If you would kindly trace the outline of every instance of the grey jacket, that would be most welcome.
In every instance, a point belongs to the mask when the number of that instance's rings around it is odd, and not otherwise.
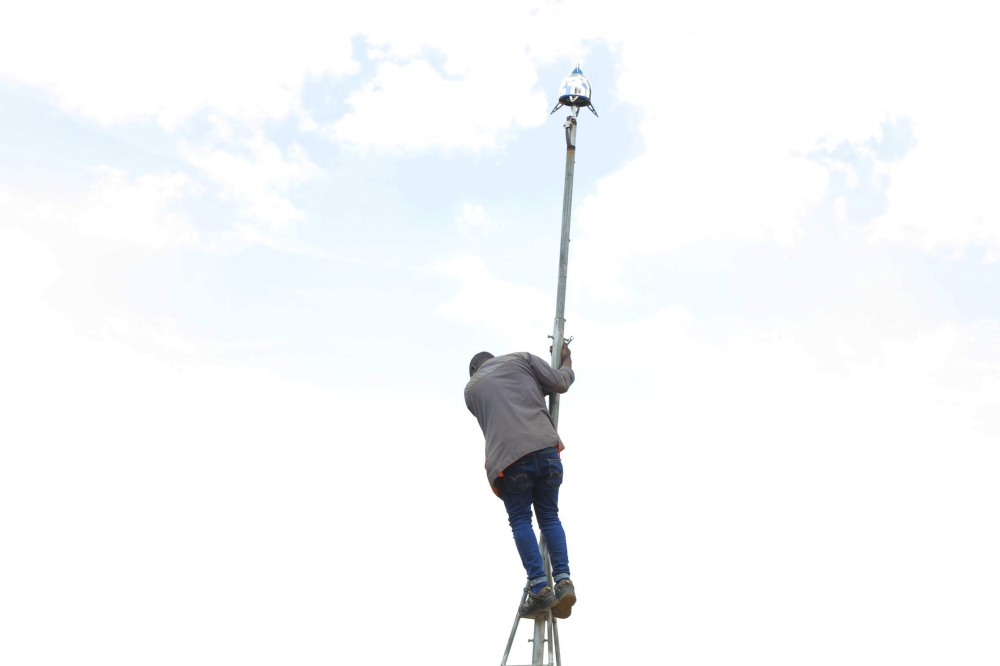
[[[561,444],[545,402],[545,395],[566,392],[575,379],[574,370],[567,368],[553,369],[549,363],[537,356],[526,352],[519,352],[493,358],[483,364],[471,378],[465,388],[465,399],[467,407],[477,419],[485,436],[486,470],[491,486],[502,471],[519,458],[534,451]]]

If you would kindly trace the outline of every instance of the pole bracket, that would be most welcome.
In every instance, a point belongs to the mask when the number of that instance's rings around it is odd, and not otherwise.
[[[566,121],[564,124],[567,150],[576,150],[571,139],[571,134],[577,123],[575,116],[568,116]]]

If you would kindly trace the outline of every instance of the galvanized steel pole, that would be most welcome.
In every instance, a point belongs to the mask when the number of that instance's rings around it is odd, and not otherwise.
[[[572,107],[573,114],[569,116],[564,124],[567,147],[564,187],[556,308],[552,338],[552,367],[558,370],[561,366],[565,327],[565,308],[572,197],[575,162],[575,150],[578,107]],[[543,664],[546,622],[546,616],[535,618],[533,642],[533,666]],[[549,410],[554,424],[558,427],[559,411],[559,393],[553,393],[549,398]],[[542,558],[546,559],[547,545],[543,536],[541,540]]]
[[[566,158],[556,308],[552,338],[552,367],[558,370],[562,364],[562,354],[565,343],[565,309],[573,182],[574,176],[577,121],[579,109],[584,106],[597,115],[590,100],[591,90],[589,83],[578,65],[569,76],[563,81],[559,101],[552,113],[564,106],[572,110],[564,124],[566,143]],[[533,637],[532,666],[544,666],[545,645],[548,641],[549,665],[555,655],[556,666],[561,664],[558,641],[558,627],[550,611],[535,619]],[[553,393],[549,399],[549,409],[554,425],[558,428],[559,412],[559,394]],[[544,534],[540,540],[540,546],[543,562],[549,563],[550,559]],[[552,577],[550,565],[545,570],[551,584]],[[504,658],[504,664],[510,647],[510,640]],[[546,636],[547,625],[551,628]]]
[[[578,106],[572,106],[572,115],[568,116],[564,124],[566,143],[566,154],[558,278],[557,285],[556,312],[553,325],[552,368],[559,369],[562,364],[562,354],[565,343],[565,308],[569,250],[576,139]],[[543,665],[546,637],[546,616],[535,618],[533,642],[533,653],[532,666]],[[559,393],[553,393],[549,398],[549,409],[554,425],[558,428],[559,414]],[[558,639],[553,619],[552,632],[549,636],[549,660],[551,664],[553,642]],[[547,545],[542,537],[541,546],[543,560],[547,559]]]
[[[564,344],[566,285],[567,281],[573,183],[575,164],[575,150],[578,107],[572,107],[573,113],[564,124],[567,147],[562,215],[560,250],[555,319],[554,320],[552,354],[552,366],[557,369],[561,367],[562,352]],[[550,395],[549,408],[554,424],[558,427],[559,407],[559,393]]]

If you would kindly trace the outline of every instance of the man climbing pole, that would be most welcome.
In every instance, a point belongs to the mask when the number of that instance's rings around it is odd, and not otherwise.
[[[495,494],[503,500],[517,549],[528,578],[527,597],[518,612],[521,618],[535,618],[551,608],[554,617],[562,619],[569,617],[576,597],[570,574],[565,534],[558,515],[558,493],[564,475],[560,455],[563,446],[545,402],[545,395],[566,392],[575,379],[568,345],[563,347],[561,367],[557,370],[538,356],[523,351],[496,357],[486,351],[473,356],[469,366],[470,380],[464,389],[467,407],[477,419],[485,437],[486,465],[488,480]],[[554,591],[549,585],[544,571],[541,553],[532,528],[532,504],[551,556]]]

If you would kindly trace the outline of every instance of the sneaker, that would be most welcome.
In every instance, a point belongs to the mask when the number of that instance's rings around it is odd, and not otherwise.
[[[559,619],[567,619],[571,614],[571,609],[576,601],[575,589],[571,580],[567,579],[563,579],[557,583],[555,592],[557,599],[557,604],[552,610],[553,616]]]
[[[558,599],[550,586],[546,585],[536,594],[527,589],[527,597],[519,609],[519,617],[529,619],[533,619],[543,614],[558,603]]]

